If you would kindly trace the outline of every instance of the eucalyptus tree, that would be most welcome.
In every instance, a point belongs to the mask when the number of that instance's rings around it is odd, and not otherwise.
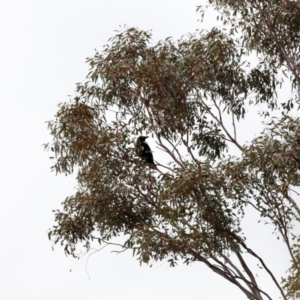
[[[299,89],[299,69],[300,9],[298,1],[229,1],[209,1],[221,14],[222,19],[229,30],[225,32],[216,28],[206,31],[199,31],[175,42],[170,38],[154,43],[149,32],[133,28],[124,29],[111,38],[103,50],[87,60],[90,67],[86,82],[77,84],[74,99],[60,105],[54,119],[47,123],[54,140],[45,147],[53,152],[53,168],[56,172],[69,174],[76,172],[78,185],[76,193],[65,199],[62,210],[55,210],[55,224],[49,232],[49,238],[63,246],[66,254],[76,256],[82,246],[89,250],[94,243],[116,245],[119,236],[123,236],[124,243],[119,244],[120,251],[132,251],[143,264],[166,260],[174,267],[179,260],[187,263],[200,262],[236,286],[250,299],[273,299],[269,292],[258,282],[253,269],[247,262],[247,257],[252,256],[271,279],[283,300],[296,297],[300,289],[299,266],[300,262],[299,241],[295,228],[300,218],[300,209],[297,203],[297,190],[300,180],[300,119],[292,116],[291,110],[297,103],[297,95],[278,100],[276,92],[284,74],[289,75],[292,88]],[[291,261],[288,277],[280,282],[265,261],[247,241],[241,226],[241,219],[252,209],[259,212],[260,218],[271,224],[287,248]],[[261,120],[269,116],[270,121],[264,132],[247,145],[238,139],[237,131],[248,110],[254,109],[258,105],[264,108],[260,116]],[[139,135],[149,135],[156,142],[155,163],[158,168],[150,168],[135,153],[135,142]],[[257,64],[249,63],[250,52],[257,53]],[[275,109],[282,111],[282,118],[272,118]],[[230,156],[231,147],[238,149],[240,155]]]

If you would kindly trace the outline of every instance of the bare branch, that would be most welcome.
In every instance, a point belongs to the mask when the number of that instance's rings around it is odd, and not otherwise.
[[[234,113],[232,113],[232,122],[234,133],[234,138],[236,141],[237,137],[236,129],[235,120]]]
[[[185,164],[182,159],[181,155],[178,150],[176,146],[176,145],[173,144],[170,140],[166,138],[166,139],[173,148],[173,151],[172,151],[174,154],[174,150],[176,152],[179,159],[183,166],[184,165],[185,167]]]
[[[244,151],[244,149],[231,135],[226,128],[223,123],[222,116],[219,106],[216,103],[214,99],[212,99],[215,104],[216,108],[218,109],[219,117],[218,119],[212,112],[211,109],[204,101],[202,102],[205,107],[207,112],[215,119],[222,128],[231,142],[237,146],[241,151]]]
[[[264,268],[270,276],[275,284],[279,290],[283,298],[283,299],[287,300],[287,299],[281,287],[277,281],[275,277],[268,267],[267,266],[261,257],[258,256],[254,251],[247,247],[244,241],[243,241],[237,236],[233,233],[229,233],[234,236],[235,236],[235,238],[243,248],[247,250],[247,252],[258,259]]]
[[[202,262],[208,266],[211,270],[220,275],[235,285],[240,288],[243,292],[249,299],[262,300],[262,298],[257,298],[253,293],[249,291],[238,282],[235,277],[230,276],[227,272],[212,264],[205,258],[193,250],[191,249],[190,251],[191,253],[197,260]]]
[[[168,147],[163,144],[159,135],[156,135],[159,142],[157,142],[158,145],[166,151],[164,152],[167,152],[173,159],[177,164],[183,168],[185,168],[185,167],[177,158]]]

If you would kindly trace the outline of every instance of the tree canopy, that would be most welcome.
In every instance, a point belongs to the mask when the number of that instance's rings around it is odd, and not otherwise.
[[[250,299],[273,299],[258,281],[247,262],[246,256],[252,256],[270,277],[284,300],[300,295],[300,266],[299,237],[295,229],[300,219],[300,210],[297,199],[300,182],[300,118],[294,116],[293,108],[299,108],[300,71],[299,67],[300,25],[300,1],[276,0],[209,0],[210,6],[219,11],[225,29],[213,28],[208,31],[197,31],[176,41],[170,38],[154,43],[150,32],[134,28],[127,28],[116,33],[102,50],[87,60],[90,67],[86,82],[76,84],[76,93],[71,101],[60,104],[54,119],[47,123],[54,140],[45,147],[53,152],[53,169],[58,173],[70,174],[76,171],[78,184],[76,193],[65,199],[62,210],[55,210],[55,224],[49,232],[49,238],[63,246],[66,253],[74,256],[82,245],[89,250],[92,243],[113,244],[116,237],[123,236],[125,243],[120,245],[121,251],[132,250],[142,263],[150,263],[167,259],[172,267],[180,260],[186,263],[201,262],[236,286]],[[278,280],[253,247],[247,243],[241,224],[244,215],[253,210],[259,212],[261,220],[270,223],[287,248],[292,262],[286,279]],[[258,104],[261,110],[255,122],[267,121],[266,130],[248,144],[237,139],[237,130],[250,109],[256,109]],[[136,154],[134,147],[138,135],[150,135],[155,142],[154,158],[158,169],[149,168]],[[294,92],[283,99],[278,99],[277,90],[286,75]],[[233,146],[241,155],[234,156],[230,153]],[[162,159],[157,152],[164,154]]]

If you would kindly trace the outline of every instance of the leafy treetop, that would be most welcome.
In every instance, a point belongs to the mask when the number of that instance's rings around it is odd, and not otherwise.
[[[283,80],[278,74],[282,71],[290,73],[292,86],[300,88],[298,61],[300,7],[297,1],[208,1],[222,12],[222,19],[231,26],[228,34],[215,28],[209,31],[199,31],[176,42],[169,38],[154,44],[150,33],[132,27],[116,33],[103,50],[88,60],[90,71],[86,82],[77,84],[76,94],[70,102],[61,104],[53,121],[48,123],[53,139],[53,143],[45,145],[55,154],[53,168],[56,172],[69,174],[77,170],[78,191],[63,202],[63,209],[55,211],[55,223],[48,236],[63,245],[66,253],[75,256],[81,243],[89,250],[93,241],[103,244],[115,244],[114,237],[124,236],[122,251],[131,249],[141,262],[147,263],[167,259],[173,267],[180,258],[186,263],[200,261],[235,285],[250,299],[273,299],[258,283],[245,258],[246,253],[254,257],[273,281],[283,300],[299,294],[299,267],[300,261],[299,240],[293,229],[300,217],[300,210],[295,197],[300,180],[300,120],[291,116],[290,110],[297,101],[283,98],[280,106],[276,94],[276,88]],[[240,225],[243,216],[251,208],[260,213],[260,218],[272,224],[287,247],[292,263],[288,279],[280,284],[262,258],[247,244]],[[265,108],[261,116],[271,115],[274,109],[282,110],[282,118],[273,118],[265,131],[248,145],[243,145],[237,138],[236,128],[248,110],[258,104]],[[147,168],[135,153],[134,146],[137,137],[145,133],[152,136],[166,159],[154,154],[159,171]],[[247,54],[254,50],[259,54],[257,65],[249,64]],[[238,157],[228,156],[229,144],[238,148],[242,154]]]

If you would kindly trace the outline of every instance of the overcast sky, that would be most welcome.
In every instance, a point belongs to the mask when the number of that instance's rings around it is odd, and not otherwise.
[[[158,264],[151,268],[139,265],[130,253],[117,255],[106,249],[93,255],[88,261],[77,262],[72,258],[65,257],[63,249],[58,246],[52,252],[51,245],[47,238],[47,231],[53,224],[53,214],[51,210],[59,208],[62,201],[71,194],[76,184],[73,177],[57,176],[50,172],[50,154],[43,151],[42,144],[51,141],[45,122],[51,120],[56,111],[58,103],[68,100],[68,96],[73,93],[76,83],[84,80],[87,73],[86,57],[93,56],[95,49],[101,50],[104,44],[120,26],[127,25],[146,30],[152,29],[155,41],[172,35],[176,38],[203,27],[196,12],[196,5],[206,2],[201,0],[135,0],[52,0],[26,1],[0,0],[0,99],[1,103],[0,116],[1,140],[0,154],[1,162],[0,258],[0,298],[8,300],[27,299],[35,300],[124,299],[155,300],[168,299],[209,299],[245,299],[244,295],[236,288],[199,263],[171,268],[166,264]],[[249,242],[258,247],[263,256],[274,268],[276,275],[283,275],[288,263],[283,249],[273,235],[267,243],[261,232],[249,225],[253,220],[245,219],[246,231],[249,235]],[[268,281],[262,279],[262,287],[270,286]],[[244,127],[245,140],[250,127]],[[214,15],[208,19],[214,23]],[[266,227],[261,230],[270,230]]]

